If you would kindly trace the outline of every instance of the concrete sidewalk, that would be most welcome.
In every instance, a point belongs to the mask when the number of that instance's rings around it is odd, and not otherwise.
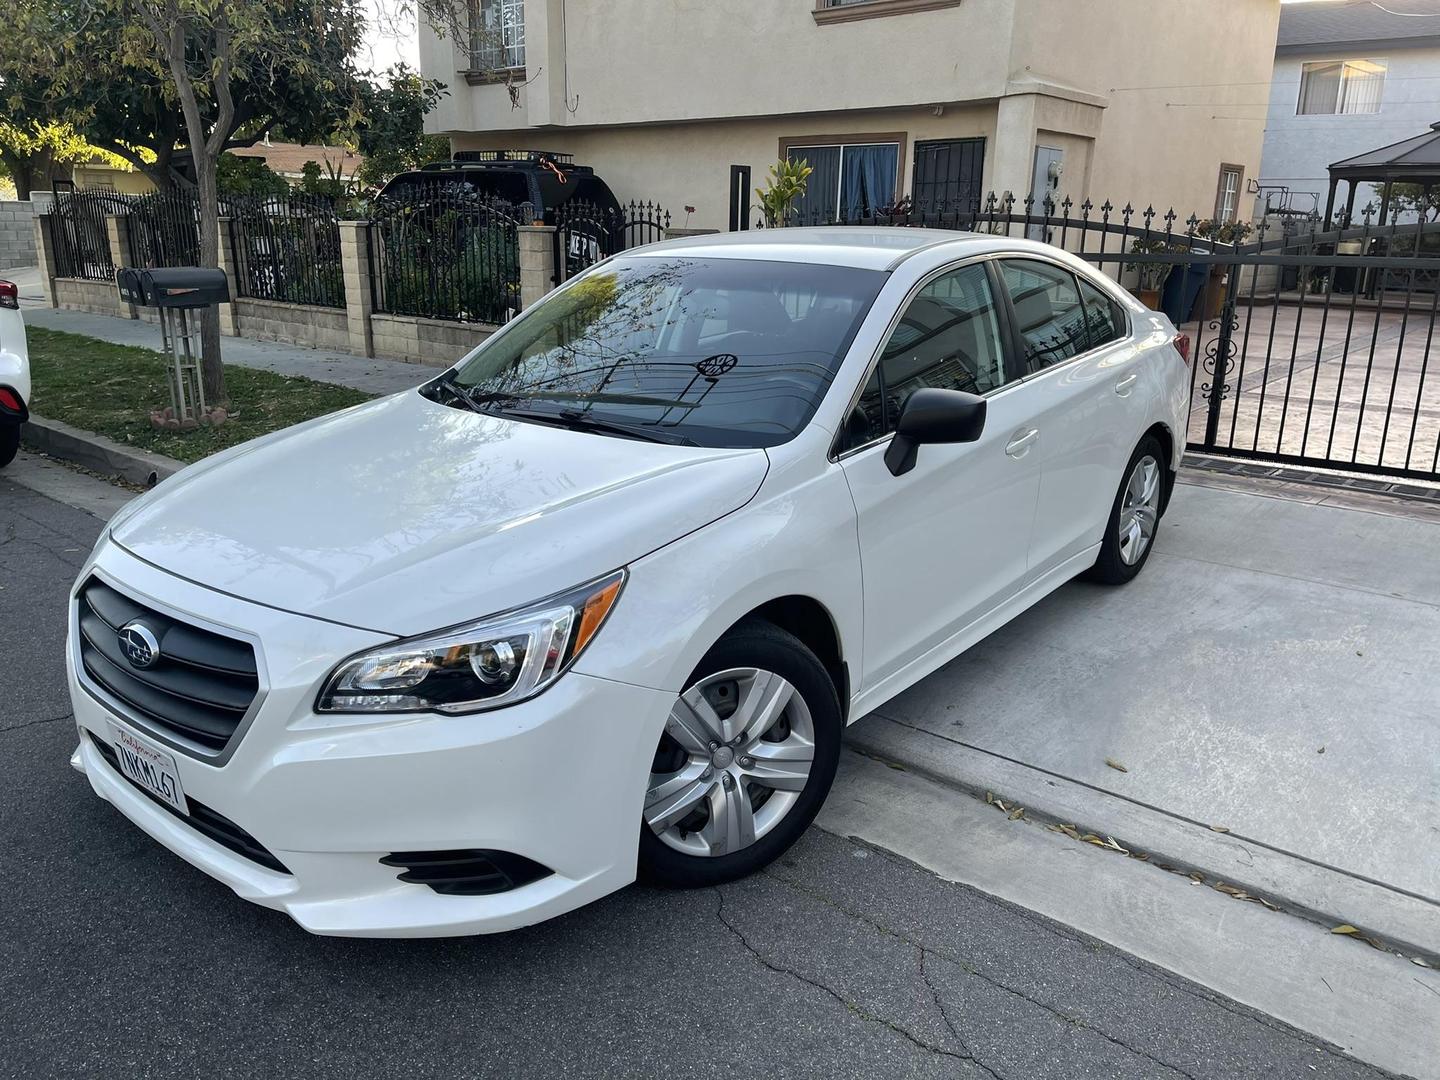
[[[970,791],[1005,782],[1004,794],[1063,821],[1113,822],[1146,851],[1185,858],[1175,847],[1201,852],[1188,862],[1234,882],[1252,878],[1316,916],[1379,929],[1432,955],[1440,951],[1440,670],[1440,525],[1433,521],[1181,484],[1145,574],[1122,590],[1073,582],[852,729],[852,743]],[[1233,851],[1226,866],[1206,865],[1220,850]]]
[[[379,395],[406,390],[436,376],[440,369],[424,365],[361,357],[305,347],[234,337],[222,337],[222,359],[227,363],[337,384]],[[80,334],[118,344],[160,350],[161,342],[160,327],[148,322],[26,304],[23,316],[28,326]]]

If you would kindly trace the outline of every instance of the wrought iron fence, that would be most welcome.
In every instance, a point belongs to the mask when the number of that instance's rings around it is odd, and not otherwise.
[[[786,218],[786,226],[820,224],[941,228],[1032,239],[1066,249],[1120,281],[1150,306],[1160,307],[1190,339],[1192,400],[1187,446],[1210,453],[1402,477],[1440,479],[1440,377],[1430,364],[1440,306],[1440,222],[1401,219],[1397,211],[1382,223],[1368,206],[1354,226],[1330,229],[1313,216],[1282,215],[1235,227],[1135,205],[992,195],[981,204],[915,207],[906,203],[862,214]]]
[[[232,198],[226,202],[235,264],[235,292],[240,296],[300,304],[340,307],[346,302],[341,261],[339,221],[332,199],[293,192],[283,196]]]
[[[140,267],[160,267],[191,266],[199,264],[199,201],[195,192],[183,189],[147,193],[133,198],[126,210],[131,264]]]
[[[670,224],[670,213],[652,202],[633,202],[614,208],[605,208],[580,200],[572,200],[557,207],[552,216],[554,227],[554,283],[559,284],[604,258],[624,250],[662,240]]]
[[[377,200],[368,221],[370,272],[375,312],[501,325],[520,311],[518,226],[533,219],[533,208],[486,201],[463,185],[438,183],[407,189],[401,196]]]
[[[52,212],[53,236],[57,276],[101,280],[113,280],[116,268],[112,257],[106,221],[107,216],[126,214],[130,205],[130,198],[107,189],[75,189],[71,184],[57,183],[54,207]]]

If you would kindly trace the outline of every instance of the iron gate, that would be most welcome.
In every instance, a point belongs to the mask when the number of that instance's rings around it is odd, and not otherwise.
[[[1188,448],[1217,454],[1428,480],[1440,479],[1440,373],[1431,369],[1440,305],[1440,222],[1428,221],[1440,204],[1422,207],[1421,220],[1378,222],[1368,207],[1357,225],[1325,230],[1314,218],[1265,219],[1255,226],[1226,224],[1126,205],[990,195],[978,209],[966,199],[947,205],[920,205],[907,200],[885,211],[846,221],[831,217],[802,224],[917,226],[1042,239],[1079,255],[1168,313],[1190,340],[1192,386]]]
[[[52,213],[53,235],[57,276],[98,280],[113,280],[116,268],[112,256],[106,222],[107,216],[127,214],[131,199],[112,190],[90,189],[76,190],[70,182],[57,181],[55,185],[56,197]]]
[[[553,213],[554,272],[551,280],[557,286],[600,260],[627,249],[662,240],[670,224],[669,212],[651,202],[634,202],[615,208],[603,208],[581,200],[572,200],[557,207]]]

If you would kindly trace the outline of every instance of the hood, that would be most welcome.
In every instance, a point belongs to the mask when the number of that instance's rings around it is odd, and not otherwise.
[[[112,539],[133,554],[178,576],[275,608],[395,635],[414,635],[529,603],[616,569],[743,506],[755,494],[769,466],[765,451],[673,446],[572,431],[453,409],[410,392],[340,412],[243,445],[175,475],[112,528]]]

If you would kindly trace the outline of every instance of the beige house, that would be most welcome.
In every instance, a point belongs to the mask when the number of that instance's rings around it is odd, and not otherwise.
[[[1258,174],[1264,121],[1228,104],[1252,98],[1271,76],[1280,0],[725,0],[478,0],[475,37],[467,44],[421,31],[422,74],[446,83],[450,92],[427,118],[427,129],[450,136],[454,150],[524,148],[570,153],[603,176],[621,199],[655,199],[690,226],[726,228],[733,165],[751,166],[753,188],[778,156],[804,157],[816,168],[805,203],[812,212],[887,205],[900,197],[952,203],[994,192],[1057,189],[1060,195],[1177,208],[1182,214],[1250,216],[1245,183]]]

